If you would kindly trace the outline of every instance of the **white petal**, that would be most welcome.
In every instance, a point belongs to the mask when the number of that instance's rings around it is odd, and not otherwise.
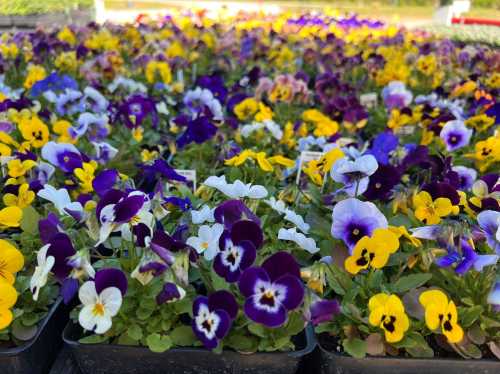
[[[79,314],[79,324],[86,330],[90,331],[94,331],[94,329],[97,323],[98,316],[97,316],[93,313],[94,305],[87,305],[82,308],[82,309]]]
[[[96,321],[96,327],[94,331],[97,334],[103,334],[108,331],[111,327],[112,325],[112,321],[111,317],[104,315],[106,316],[98,316],[95,321]]]
[[[87,281],[80,287],[79,292],[79,298],[83,305],[94,305],[98,299],[97,290],[96,292],[95,283],[92,281]]]
[[[108,287],[101,292],[99,296],[101,301],[104,306],[105,314],[112,317],[116,315],[120,309],[122,302],[122,295],[120,289],[113,287]]]

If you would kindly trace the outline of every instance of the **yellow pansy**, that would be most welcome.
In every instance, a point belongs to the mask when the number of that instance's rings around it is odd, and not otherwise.
[[[24,82],[24,87],[25,89],[29,89],[37,82],[44,79],[46,77],[46,73],[45,69],[41,66],[37,65],[29,65],[27,69],[27,74],[26,78]]]
[[[313,134],[318,137],[325,136],[323,137],[328,137],[332,136],[338,132],[339,127],[338,123],[330,118],[319,111],[315,109],[310,109],[303,112],[302,118],[305,122],[310,123],[315,127]]]
[[[385,266],[391,254],[396,252],[399,247],[399,241],[398,236],[388,229],[380,228],[376,228],[371,237],[367,236],[362,237],[356,244],[351,255],[345,261],[345,267],[348,272],[352,274],[356,274],[362,270],[366,269],[371,266],[371,267],[379,269]]]
[[[333,148],[322,156],[318,162],[317,167],[324,173],[322,174],[329,172],[336,161],[345,156],[344,152],[340,148],[334,147],[336,148]]]
[[[456,306],[452,300],[449,301],[446,294],[439,290],[430,290],[422,293],[419,298],[419,302],[425,308],[425,322],[430,330],[436,330],[441,329],[441,331],[447,338],[450,343],[459,343],[463,338],[463,330],[458,323],[458,315]]]
[[[471,93],[477,88],[477,84],[473,81],[469,80],[455,87],[451,93],[451,97],[456,97],[470,94]]]
[[[390,117],[388,121],[387,127],[391,129],[395,130],[407,125],[411,122],[412,118],[412,116],[407,113],[403,112],[398,109],[392,109],[391,112]]]
[[[16,206],[22,209],[28,206],[33,202],[35,195],[34,191],[29,190],[29,186],[26,182],[19,187],[17,196],[11,193],[6,193],[3,197],[3,201],[6,206]]]
[[[143,138],[144,131],[143,127],[139,126],[132,129],[132,136],[135,141],[139,143],[140,142],[144,139]]]
[[[302,167],[302,171],[310,178],[312,182],[319,186],[323,186],[323,175],[321,171],[321,166],[323,166],[319,164],[319,160],[310,160],[310,161],[306,163],[306,165]]]
[[[22,161],[18,159],[12,159],[14,160],[10,160],[7,164],[8,170],[8,175],[14,178],[21,177],[19,176],[24,176],[27,172],[37,165],[38,164],[34,161],[29,159],[27,160]]]
[[[52,125],[52,129],[55,134],[59,135],[58,139],[57,140],[58,143],[69,143],[74,144],[77,142],[77,138],[74,138],[70,135],[69,130],[71,128],[71,124],[69,121],[63,120],[58,120]]]
[[[421,56],[417,61],[417,69],[422,73],[427,76],[431,76],[436,70],[437,66],[437,61],[435,55],[430,54],[426,56]]]
[[[61,29],[57,35],[57,38],[61,41],[65,42],[71,45],[71,46],[75,45],[77,41],[75,36],[71,29],[67,26],[66,26]]]
[[[159,154],[157,151],[153,150],[151,151],[147,149],[145,149],[141,151],[141,158],[142,162],[147,162],[155,160],[157,157],[158,159]]]
[[[254,152],[250,150],[243,150],[240,154],[229,159],[225,160],[225,165],[232,166],[239,166],[244,163],[248,158],[253,159],[255,156],[255,152]]]
[[[420,247],[422,245],[421,241],[417,238],[416,238],[409,233],[405,226],[397,226],[399,227],[393,226],[389,226],[388,229],[395,234],[400,238],[402,236],[408,240],[409,240],[412,245],[416,247]]]
[[[486,86],[493,89],[499,89],[500,87],[500,72],[495,72],[489,76],[485,81]]]
[[[19,123],[19,129],[23,137],[29,144],[35,148],[40,148],[48,142],[49,138],[49,130],[46,124],[41,121],[38,116],[34,116],[30,118],[22,118]]]
[[[369,323],[373,326],[378,326],[385,332],[385,340],[389,343],[395,343],[402,340],[405,332],[409,329],[410,323],[408,316],[406,315],[404,305],[397,295],[391,294],[380,293],[371,297],[368,305],[370,313],[369,318]]]
[[[170,59],[178,57],[185,57],[186,53],[181,43],[177,41],[173,41],[166,50],[165,55],[166,53],[166,57]]]
[[[274,114],[273,113],[272,109],[260,102],[259,103],[259,110],[254,117],[255,121],[259,122],[263,122],[263,121],[272,119]]]
[[[0,281],[0,331],[8,327],[12,322],[13,318],[13,314],[10,309],[14,306],[17,301],[18,296],[15,288],[11,285],[5,282]]]
[[[84,41],[84,46],[92,50],[103,50],[114,51],[118,50],[120,45],[120,41],[119,37],[112,35],[110,31],[105,29],[101,29],[101,31],[92,33],[88,39]]]
[[[475,146],[475,153],[471,155],[469,154],[466,156],[471,156],[475,159],[480,172],[484,172],[495,162],[500,161],[500,137],[491,136],[485,140],[477,142]]]
[[[485,114],[479,114],[468,118],[465,122],[466,125],[472,127],[478,131],[478,132],[482,132],[485,131],[492,126],[495,122],[495,117],[491,117]]]
[[[266,154],[263,152],[257,152],[254,157],[258,164],[260,168],[264,171],[269,172],[273,171],[273,167],[270,162],[266,157]]]
[[[261,170],[268,172],[272,172],[274,169],[273,164],[278,164],[287,167],[291,167],[295,165],[295,162],[292,160],[280,155],[273,156],[268,158],[265,152],[256,152],[247,149],[242,151],[239,155],[232,157],[231,159],[225,160],[225,165],[232,166],[239,166],[249,159],[256,161]]]
[[[295,161],[291,159],[285,157],[281,155],[278,155],[270,157],[268,159],[271,164],[277,164],[287,167],[285,168],[290,168],[294,166],[295,166]]]
[[[5,228],[15,227],[19,227],[23,215],[22,210],[18,207],[12,206],[14,207],[7,207],[0,210],[0,229]]]
[[[284,127],[282,139],[280,140],[280,144],[284,144],[290,148],[295,148],[297,142],[294,135],[294,127],[293,123],[289,122],[287,122]]]
[[[66,52],[61,52],[56,58],[54,62],[55,66],[61,71],[68,72],[73,72],[77,69],[78,65],[78,61],[76,51],[70,51]]]
[[[238,103],[234,108],[234,112],[238,119],[242,121],[248,120],[252,118],[258,110],[259,108],[258,102],[253,98],[247,98]]]
[[[161,61],[157,61],[153,60],[148,62],[145,72],[146,78],[149,83],[155,83],[158,75],[162,82],[166,84],[170,84],[172,80],[172,73],[170,67],[167,62]]]
[[[5,282],[12,285],[15,281],[15,274],[21,270],[24,266],[24,258],[21,252],[14,246],[7,241],[0,238],[0,283]]]
[[[429,225],[438,224],[441,220],[441,218],[449,215],[453,213],[453,206],[449,198],[438,198],[434,201],[429,193],[425,191],[421,191],[421,192],[413,196],[413,203],[415,210],[415,217],[421,221],[425,221]]]
[[[94,175],[96,167],[94,163],[88,163],[84,162],[81,168],[75,168],[74,171],[75,176],[79,179],[79,183],[80,187],[82,193],[88,193],[93,191],[92,181],[94,180]]]
[[[16,44],[14,43],[10,43],[8,44],[0,44],[0,52],[4,58],[5,59],[14,59],[18,56],[19,50]]]

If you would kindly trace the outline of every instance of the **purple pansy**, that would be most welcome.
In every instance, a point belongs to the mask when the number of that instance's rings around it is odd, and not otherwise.
[[[235,298],[230,292],[222,290],[214,293],[208,297],[202,296],[198,296],[193,303],[193,315],[192,328],[194,333],[207,349],[213,349],[217,347],[220,339],[221,340],[226,336],[238,312],[238,306]]]
[[[458,188],[463,191],[466,191],[471,189],[477,177],[477,171],[474,169],[463,166],[455,166],[451,169],[458,174],[459,180]]]
[[[491,210],[485,210],[478,214],[477,219],[478,223],[480,227],[484,233],[488,244],[490,248],[500,255],[500,212]]]
[[[214,211],[214,215],[215,221],[222,224],[229,229],[236,222],[243,220],[249,220],[255,223],[260,226],[260,220],[241,200],[237,200],[228,200],[220,204]]]
[[[499,259],[499,255],[481,255],[477,254],[472,246],[465,240],[461,240],[461,253],[454,248],[453,247],[448,249],[448,254],[435,260],[437,266],[444,267],[448,267],[454,264],[456,264],[455,272],[462,275],[469,271],[472,267],[477,271],[482,271],[485,266],[495,265]]]
[[[344,241],[351,251],[359,239],[365,236],[370,236],[376,228],[387,228],[388,224],[387,220],[374,204],[370,202],[363,202],[354,198],[349,198],[336,204],[333,210],[332,217],[332,222],[331,233],[333,237]]]
[[[185,123],[186,129],[182,135],[177,139],[177,145],[181,148],[193,142],[201,144],[210,139],[214,137],[217,131],[217,127],[213,124],[211,118],[204,116],[200,116],[194,119],[188,119]],[[181,124],[177,120],[176,123]]]
[[[252,221],[246,220],[236,222],[232,227],[230,231],[225,230],[219,240],[219,252],[215,257],[213,266],[216,273],[230,283],[238,281],[243,271],[251,266],[255,260],[256,256],[256,250],[262,245],[263,239],[263,234],[259,225]]]
[[[68,259],[77,253],[76,252],[69,236],[63,233],[58,233],[51,238],[48,242],[50,246],[47,251],[47,257],[53,256],[55,260],[52,272],[61,283],[66,277],[67,278],[73,268],[69,264]]]
[[[48,244],[52,237],[61,232],[61,224],[57,215],[49,211],[47,218],[39,220],[38,225],[40,238],[44,244]]]
[[[266,259],[261,267],[251,267],[245,270],[241,276],[238,284],[241,293],[246,299],[244,306],[245,315],[253,321],[269,327],[278,327],[283,325],[287,320],[288,312],[295,309],[301,305],[304,297],[304,287],[300,279],[300,268],[294,257],[285,252],[279,252]]]
[[[363,196],[369,200],[381,199],[379,200],[386,200],[390,197],[392,190],[400,181],[401,175],[400,177],[399,169],[391,165],[385,165],[381,164],[378,168],[376,172],[371,176],[369,182],[368,187]]]
[[[412,92],[408,90],[403,82],[397,81],[391,81],[382,91],[382,95],[384,102],[386,106],[389,111],[395,108],[400,108],[406,107],[412,102],[413,96]]]
[[[165,303],[169,303],[177,301],[183,299],[186,293],[183,289],[174,283],[168,281],[163,287],[159,294],[157,295],[156,300],[157,304],[160,305]]]
[[[118,288],[123,296],[127,293],[128,283],[125,273],[119,269],[113,268],[105,268],[97,271],[94,278],[95,286],[97,293],[100,293],[107,288],[112,287]]]
[[[53,165],[58,167],[65,172],[72,173],[75,168],[81,168],[83,164],[82,157],[79,151],[74,145],[70,144],[61,143],[57,143],[50,141],[43,146],[41,154],[42,154],[42,157]]]
[[[325,322],[331,321],[335,315],[340,314],[340,303],[336,300],[326,300],[318,298],[312,302],[309,312],[310,314],[310,321],[315,325]]]
[[[397,148],[399,142],[399,138],[389,131],[384,131],[386,132],[382,132],[375,137],[371,146],[367,153],[373,155],[376,159],[379,164],[386,165],[389,163],[389,154]]]
[[[151,99],[141,94],[136,94],[131,96],[118,107],[118,116],[117,120],[122,122],[129,128],[135,128],[141,126],[146,119],[150,116],[153,127],[157,127],[159,119],[155,102]]]
[[[463,121],[457,120],[447,122],[440,132],[440,136],[444,143],[445,143],[446,149],[450,152],[465,146],[468,145],[473,132],[472,130],[466,127]]]
[[[113,188],[118,179],[119,175],[118,171],[115,169],[107,169],[102,171],[93,179],[92,184],[94,190],[98,195],[102,197],[105,193]]]

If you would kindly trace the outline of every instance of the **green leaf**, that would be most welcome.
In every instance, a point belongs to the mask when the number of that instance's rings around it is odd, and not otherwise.
[[[144,321],[148,319],[148,317],[149,319],[154,310],[149,309],[145,309],[141,307],[136,311],[136,315],[140,320]]]
[[[127,330],[127,335],[132,339],[138,341],[142,338],[143,334],[142,328],[138,325],[136,324],[132,324]]]
[[[227,337],[224,341],[225,346],[233,349],[239,352],[244,353],[253,353],[257,351],[259,344],[258,339],[254,337],[241,334],[232,334]]]
[[[197,339],[193,332],[191,327],[183,325],[177,327],[170,332],[170,337],[174,345],[181,346],[193,346]]]
[[[21,229],[25,232],[27,232],[31,234],[37,234],[38,232],[38,223],[40,219],[40,215],[38,213],[32,206],[29,206],[23,209],[23,215],[20,224]]]
[[[459,315],[462,327],[470,327],[480,316],[484,309],[483,306],[478,305],[473,307],[465,308],[459,308]]]
[[[358,338],[354,338],[350,339],[344,339],[342,343],[345,351],[352,356],[356,358],[363,358],[366,356],[367,348],[367,343],[364,341]]]
[[[248,330],[253,334],[262,338],[267,337],[265,327],[259,324],[253,323],[252,323],[248,325]]]
[[[393,293],[403,293],[415,288],[419,287],[423,285],[432,278],[432,274],[426,273],[422,273],[418,274],[413,274],[399,278],[392,287]]]
[[[172,340],[167,336],[163,336],[157,333],[153,333],[153,334],[148,335],[146,339],[146,343],[149,348],[152,352],[158,353],[162,353],[168,350],[172,345]]]

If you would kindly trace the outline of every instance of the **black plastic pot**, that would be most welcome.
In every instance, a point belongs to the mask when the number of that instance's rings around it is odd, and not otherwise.
[[[373,374],[500,374],[500,361],[490,360],[474,360],[434,358],[430,359],[405,358],[387,357],[367,357],[362,359],[358,359],[345,355],[334,352],[327,351],[320,347],[318,351],[322,365],[323,374],[364,374],[368,373]]]
[[[246,355],[231,351],[225,351],[221,354],[215,354],[204,349],[186,348],[172,349],[160,354],[151,352],[148,348],[143,347],[97,344],[80,344],[77,340],[81,335],[81,329],[70,322],[63,333],[63,340],[72,352],[74,358],[83,374],[197,374],[263,374],[294,374],[300,371],[303,357],[314,350],[315,344],[306,337],[302,338],[300,350],[288,353],[258,353]],[[311,336],[311,331],[306,335]],[[303,373],[310,373],[308,370]]]
[[[34,338],[22,345],[14,348],[4,349],[0,349],[0,373],[5,374],[47,374],[55,359],[62,345],[61,333],[68,320],[68,309],[63,303],[60,297],[50,309],[47,315],[41,323]]]

